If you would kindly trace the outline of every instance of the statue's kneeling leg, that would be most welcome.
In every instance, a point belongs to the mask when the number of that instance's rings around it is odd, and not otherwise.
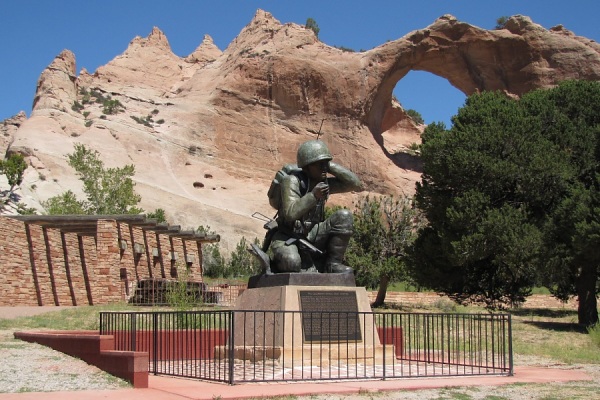
[[[276,270],[281,273],[292,272],[301,272],[302,260],[297,248],[295,245],[290,245],[288,246],[283,246],[279,247],[273,251],[273,258]]]
[[[354,272],[352,268],[343,264],[343,259],[351,237],[353,232],[353,215],[349,210],[343,209],[335,212],[330,218],[331,229],[329,234],[331,235],[327,244],[327,257],[325,266],[326,272],[337,273],[349,273]]]

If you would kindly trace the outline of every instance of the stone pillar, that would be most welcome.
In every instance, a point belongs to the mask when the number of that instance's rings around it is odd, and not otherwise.
[[[0,305],[6,306],[13,305],[23,305],[34,306],[39,305],[39,295],[32,267],[27,233],[25,224],[12,218],[0,217],[0,264],[3,270],[0,276],[0,292],[3,294],[0,297]]]
[[[124,300],[121,290],[120,275],[120,252],[118,240],[117,222],[113,220],[98,220],[97,227],[97,262],[95,266],[88,265],[88,271],[93,269],[95,273],[93,278],[90,276],[90,282],[94,296],[94,304],[103,304],[112,303]]]

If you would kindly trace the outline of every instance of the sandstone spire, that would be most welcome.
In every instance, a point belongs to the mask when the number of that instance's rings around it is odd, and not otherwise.
[[[164,33],[157,27],[153,27],[151,32],[147,38],[136,37],[130,42],[129,49],[136,46],[147,47],[155,47],[162,48],[171,52],[171,48],[168,40]]]
[[[68,50],[63,50],[42,73],[38,81],[36,92],[33,102],[33,109],[32,116],[37,110],[48,109],[57,109],[59,110],[70,107],[76,98],[76,87],[75,83],[76,75],[76,66],[74,54]]]
[[[185,58],[186,62],[199,63],[204,63],[213,61],[219,57],[223,52],[215,45],[211,36],[207,34],[205,34],[202,43],[196,49],[196,50]]]
[[[122,89],[123,85],[127,86],[127,95],[147,97],[150,93],[140,94],[145,89],[152,89],[153,95],[162,95],[166,90],[181,80],[183,59],[175,55],[172,51],[167,36],[155,26],[147,38],[136,37],[132,40],[124,53],[118,56],[106,65],[98,68],[94,75],[109,84],[108,90],[123,93]],[[134,81],[136,85],[131,85]]]

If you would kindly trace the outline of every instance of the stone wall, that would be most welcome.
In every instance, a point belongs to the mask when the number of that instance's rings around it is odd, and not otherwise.
[[[202,251],[200,242],[175,237],[112,220],[98,220],[96,235],[79,235],[20,221],[7,217],[0,217],[0,292],[0,306],[23,305],[71,305],[104,304],[127,300],[132,295],[138,279],[151,278],[174,278],[185,274],[190,280],[202,281]]]
[[[23,305],[81,305],[104,304],[124,301],[133,295],[138,280],[148,278],[163,279],[186,275],[191,280],[202,281],[202,250],[200,242],[171,236],[113,220],[98,220],[96,234],[91,236],[68,233],[0,216],[0,306]],[[387,292],[386,303],[391,304],[431,305],[449,298],[430,292]],[[577,309],[577,299],[564,303],[548,295],[531,295],[523,304],[522,308],[542,308]],[[227,298],[231,304],[243,288],[236,286]],[[376,294],[369,291],[369,300],[374,301]],[[221,292],[228,292],[222,288],[216,288]]]
[[[413,306],[418,305],[431,306],[444,301],[451,302],[448,297],[429,292],[388,292],[384,301],[388,304],[396,304],[400,305],[405,304]],[[525,302],[520,308],[528,308],[532,309],[536,308],[577,310],[578,304],[577,299],[572,299],[565,303],[549,295],[530,295]],[[376,290],[369,293],[369,299],[371,302],[375,300],[377,294]]]
[[[452,300],[446,296],[431,292],[387,292],[385,300],[385,304],[391,304],[411,306],[426,306],[443,305],[444,302],[451,304]],[[556,309],[577,310],[578,302],[576,298],[574,298],[565,303],[557,299],[550,295],[539,294],[535,294],[528,297],[525,302],[521,307],[525,309]],[[233,306],[238,295],[242,293],[247,287],[246,285],[234,285],[230,286],[226,285],[220,287],[212,285],[209,289],[223,293],[224,301],[220,304],[229,306]],[[367,291],[369,302],[373,302],[377,296],[377,291]]]

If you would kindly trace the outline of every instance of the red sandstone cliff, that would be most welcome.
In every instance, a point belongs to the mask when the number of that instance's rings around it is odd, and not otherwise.
[[[282,24],[270,14],[261,10],[224,51],[217,48],[208,35],[193,53],[183,58],[173,54],[166,36],[156,27],[147,38],[134,37],[125,52],[92,73],[82,70],[77,76],[75,55],[65,49],[40,75],[31,117],[6,120],[0,127],[4,135],[1,150],[26,154],[30,164],[22,188],[23,200],[31,206],[68,189],[81,193],[80,184],[65,160],[76,141],[99,151],[107,166],[136,165],[136,191],[142,195],[142,207],[149,211],[164,207],[170,222],[189,227],[207,225],[221,234],[226,248],[242,237],[262,236],[262,224],[249,216],[255,211],[271,215],[265,193],[275,170],[283,163],[294,161],[298,144],[313,137],[323,121],[324,138],[338,161],[359,173],[369,191],[410,194],[419,175],[419,161],[404,150],[420,140],[420,128],[407,119],[400,105],[392,101],[392,89],[410,70],[424,70],[443,77],[467,95],[483,90],[500,90],[516,97],[534,88],[549,87],[564,79],[600,80],[600,45],[560,27],[547,30],[523,16],[513,16],[502,30],[489,31],[459,21],[447,14],[426,27],[365,52],[348,53],[320,42],[311,31],[297,24]],[[101,104],[87,103],[79,112],[71,108],[92,90],[118,100],[126,108],[119,114],[103,115]],[[349,203],[353,196],[346,196],[341,202]]]

